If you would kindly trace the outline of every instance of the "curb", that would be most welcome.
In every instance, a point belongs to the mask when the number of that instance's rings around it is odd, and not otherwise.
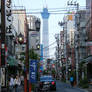
[[[88,92],[92,92],[92,89],[88,89]]]
[[[85,92],[89,92],[87,89],[77,88]]]

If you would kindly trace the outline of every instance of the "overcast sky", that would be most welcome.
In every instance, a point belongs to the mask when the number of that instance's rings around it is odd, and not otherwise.
[[[48,9],[55,8],[63,8],[67,7],[67,1],[72,1],[72,0],[12,0],[13,4],[13,5],[20,6],[25,6],[26,9],[30,9],[30,13],[32,10],[33,9],[38,9],[42,10],[44,6],[46,6],[47,4]],[[59,33],[61,29],[58,24],[58,22],[63,20],[63,16],[65,15],[62,14],[51,14],[49,20],[49,44],[50,44],[54,42],[55,42],[55,37],[54,37],[56,33]],[[50,56],[53,57],[54,57],[55,48],[53,48],[57,45],[55,44],[51,46],[50,46],[49,50],[50,48]],[[74,0],[73,1],[77,1],[78,2],[80,6],[85,6],[85,4],[86,0]],[[34,15],[37,16],[41,18],[40,14],[38,14]]]

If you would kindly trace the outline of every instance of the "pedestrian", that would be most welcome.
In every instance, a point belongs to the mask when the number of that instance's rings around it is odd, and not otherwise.
[[[14,88],[14,80],[13,76],[11,76],[9,82],[9,92],[13,92]]]
[[[74,77],[72,75],[70,78],[70,82],[72,87],[74,86]]]
[[[14,81],[15,87],[15,92],[19,92],[18,87],[19,89],[20,83],[21,85],[20,79],[17,75]]]
[[[22,87],[24,84],[24,76],[22,75],[20,77]]]

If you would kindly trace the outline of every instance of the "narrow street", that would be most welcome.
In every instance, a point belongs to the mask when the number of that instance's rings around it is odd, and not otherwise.
[[[92,92],[92,0],[0,0],[0,92],[54,92]],[[73,85],[77,85],[73,87],[72,88]],[[70,81],[70,83],[68,82],[66,81]],[[53,89],[54,91],[50,90]]]
[[[63,83],[59,81],[58,80],[56,85],[57,89],[56,92],[87,92],[89,91],[85,91],[84,89],[82,89],[75,87],[72,88],[69,84]],[[50,92],[54,92],[56,91],[52,91]]]

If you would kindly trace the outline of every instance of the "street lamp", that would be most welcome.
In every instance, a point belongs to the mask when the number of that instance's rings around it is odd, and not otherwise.
[[[18,42],[21,44],[23,44],[24,40],[24,38],[22,34],[20,33],[18,36]]]
[[[37,50],[40,50],[40,44],[37,44],[36,46]]]
[[[40,29],[40,24],[41,24],[39,19],[38,19],[35,21],[36,31],[39,31]]]
[[[40,29],[40,24],[41,24],[39,19],[38,19],[35,21],[36,31],[38,31],[39,33]],[[39,40],[41,39],[37,39],[37,43],[36,41],[37,45],[36,43],[36,49],[39,50],[40,50],[40,42],[39,44],[40,41]]]

